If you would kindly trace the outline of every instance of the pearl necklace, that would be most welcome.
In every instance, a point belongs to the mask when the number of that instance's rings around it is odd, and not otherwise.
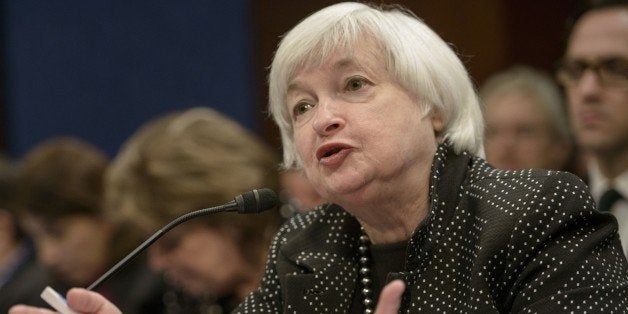
[[[369,249],[369,244],[370,240],[364,231],[364,229],[361,229],[361,234],[359,238],[359,245],[358,250],[360,255],[359,258],[359,265],[360,263],[359,271],[361,286],[361,291],[363,299],[362,302],[364,306],[364,314],[372,314],[374,311],[373,307],[374,307],[372,284],[370,264]]]

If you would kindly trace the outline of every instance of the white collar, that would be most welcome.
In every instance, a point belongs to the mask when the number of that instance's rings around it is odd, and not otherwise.
[[[628,198],[628,170],[625,171],[611,182],[610,182],[608,178],[604,177],[599,168],[599,165],[592,159],[588,164],[588,173],[590,190],[592,195],[597,202],[605,191],[610,187],[615,188],[625,199]]]

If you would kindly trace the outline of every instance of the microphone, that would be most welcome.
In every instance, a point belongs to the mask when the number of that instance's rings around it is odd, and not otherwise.
[[[149,246],[171,229],[180,224],[194,218],[205,215],[222,212],[231,212],[236,211],[242,214],[258,213],[272,208],[278,203],[278,199],[276,193],[270,189],[264,188],[262,189],[256,189],[236,196],[234,200],[223,205],[197,210],[181,216],[172,221],[153,234],[152,236],[142,243],[134,250],[125,257],[89,286],[86,290],[94,290],[101,284],[126,265]]]

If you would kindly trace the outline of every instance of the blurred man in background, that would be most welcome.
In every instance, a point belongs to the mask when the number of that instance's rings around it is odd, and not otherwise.
[[[614,214],[618,221],[624,253],[628,255],[628,70],[628,1],[624,0],[616,1],[588,1],[582,4],[575,16],[564,57],[557,73],[557,77],[565,89],[568,103],[570,121],[577,143],[588,158],[588,178],[591,191],[601,211],[608,211]]]

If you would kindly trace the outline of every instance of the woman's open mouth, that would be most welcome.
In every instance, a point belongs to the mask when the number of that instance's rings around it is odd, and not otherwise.
[[[340,163],[349,152],[351,147],[341,144],[327,144],[320,147],[316,152],[316,157],[319,163],[326,165],[332,165]]]

